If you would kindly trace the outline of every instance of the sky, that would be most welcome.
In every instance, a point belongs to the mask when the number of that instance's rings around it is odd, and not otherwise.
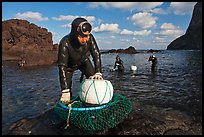
[[[70,33],[71,27],[71,22],[77,17],[84,17],[92,24],[93,28],[92,33],[96,40],[98,46],[100,50],[119,49],[124,49],[133,46],[137,50],[148,50],[150,49],[165,50],[170,43],[176,38],[185,34],[191,20],[194,6],[197,2],[2,2],[2,21],[12,19],[23,19],[35,24],[40,27],[47,28],[49,32],[51,32],[53,36],[53,44],[59,43],[64,36]]]

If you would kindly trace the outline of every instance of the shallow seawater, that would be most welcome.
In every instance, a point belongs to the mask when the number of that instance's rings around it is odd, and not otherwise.
[[[124,63],[125,68],[125,72],[121,73],[116,71],[111,71],[117,54],[101,54],[102,62],[103,78],[111,81],[115,92],[117,93],[124,94],[127,98],[138,101],[142,105],[150,105],[164,108],[170,108],[174,110],[178,110],[192,117],[192,119],[202,123],[202,51],[187,50],[173,51],[164,50],[154,54],[158,59],[157,69],[153,70],[151,68],[151,64],[148,60],[148,58],[151,54],[144,51],[133,55],[129,54],[119,54]],[[33,117],[39,115],[53,107],[57,103],[60,98],[60,86],[59,82],[58,69],[57,65],[25,68],[20,69],[14,65],[8,65],[3,63],[2,68],[2,131],[12,123],[26,117]],[[81,73],[80,71],[76,71],[73,76],[73,95],[77,95],[79,88],[79,80]],[[136,72],[130,72],[130,65],[136,65],[138,69]]]

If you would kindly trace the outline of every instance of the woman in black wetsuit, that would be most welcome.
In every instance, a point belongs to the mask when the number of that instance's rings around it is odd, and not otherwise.
[[[115,62],[113,70],[114,68],[114,71],[117,66],[118,70],[118,71],[123,72],[124,70],[123,62],[117,54]]]
[[[77,18],[75,19],[74,19],[71,25],[72,25],[71,32],[67,35],[62,38],[59,44],[58,57],[59,76],[61,89],[62,93],[60,100],[64,103],[70,102],[70,98],[72,95],[71,89],[72,81],[73,72],[79,69],[86,78],[95,79],[104,79],[102,78],[101,67],[101,61],[100,52],[96,42],[95,39],[91,33],[92,27],[91,25],[86,19],[82,18]],[[90,58],[89,60],[90,55],[92,56],[94,64],[94,67],[92,64]]]
[[[157,67],[157,59],[155,55],[150,55],[149,59],[147,60],[152,62],[152,64],[151,68],[154,69]]]

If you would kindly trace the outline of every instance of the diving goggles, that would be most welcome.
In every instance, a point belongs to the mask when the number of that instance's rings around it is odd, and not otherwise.
[[[92,29],[92,27],[90,23],[86,21],[85,22],[81,22],[77,28],[77,32],[78,32],[80,36],[86,36],[90,34]]]

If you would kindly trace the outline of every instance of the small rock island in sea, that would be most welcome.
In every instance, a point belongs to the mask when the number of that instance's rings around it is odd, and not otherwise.
[[[112,49],[107,51],[101,52],[102,54],[105,53],[121,53],[130,54],[134,54],[138,53],[134,47],[131,46],[125,49]]]

